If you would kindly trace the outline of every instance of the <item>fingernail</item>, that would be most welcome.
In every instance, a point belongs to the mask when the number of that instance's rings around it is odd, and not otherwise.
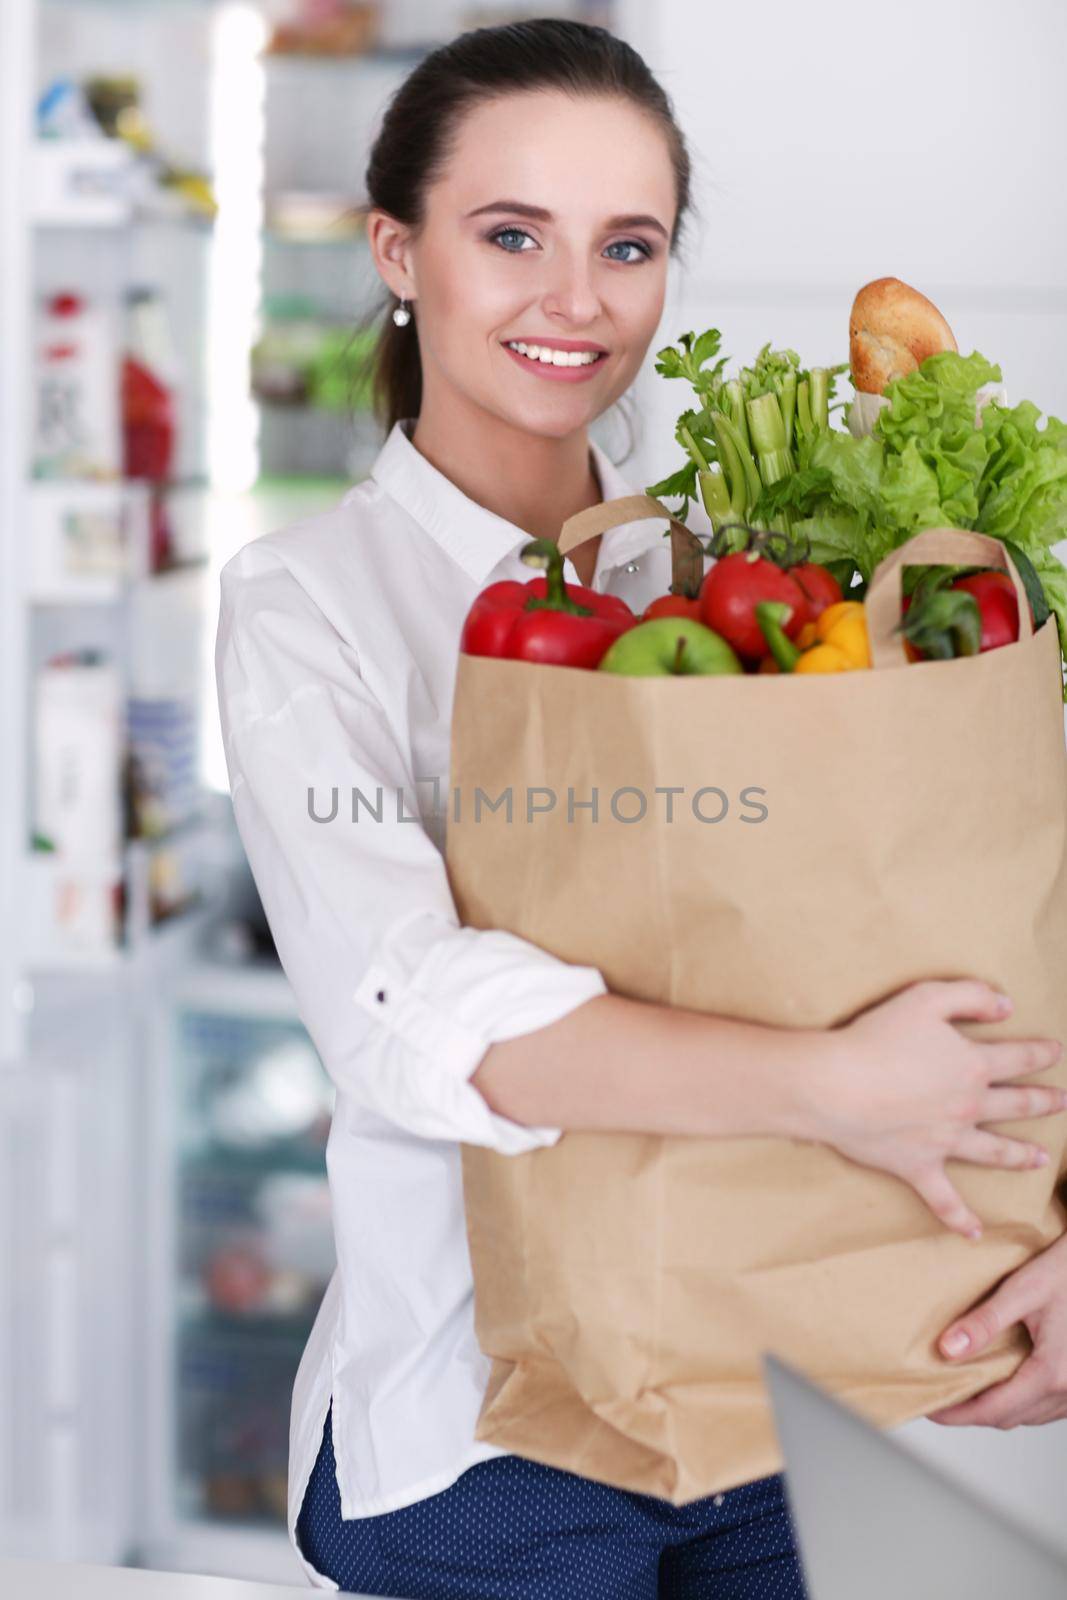
[[[1047,1164],[1049,1160],[1049,1154],[1045,1149],[1040,1149],[1034,1152],[1033,1159],[1034,1166],[1043,1166]]]
[[[1006,1014],[1012,1009],[1012,1002],[1009,996],[1003,993],[999,993],[997,997],[996,1008],[1000,1014]]]
[[[976,1240],[980,1239],[982,1235],[982,1231],[981,1227],[976,1227],[966,1231],[966,1235],[969,1239]]]
[[[946,1353],[953,1356],[961,1354],[968,1346],[970,1342],[969,1337],[964,1330],[956,1330],[944,1337],[943,1346]]]

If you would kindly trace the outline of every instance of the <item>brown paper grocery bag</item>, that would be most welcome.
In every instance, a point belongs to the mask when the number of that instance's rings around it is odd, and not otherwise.
[[[1023,597],[1020,642],[975,657],[908,665],[898,634],[901,570],[906,561],[1000,564],[1019,582],[998,541],[957,530],[928,530],[892,554],[873,576],[866,602],[875,668],[826,676],[632,677],[461,655],[454,704],[451,782],[461,807],[448,824],[445,860],[464,923],[513,931],[569,961],[597,965],[613,992],[792,1028],[829,1028],[921,977],[978,976],[1008,991],[1016,1008],[1006,1024],[961,1024],[973,1037],[1067,1036],[1067,782],[1059,646],[1053,621],[1033,633]],[[462,1157],[478,1338],[493,1367],[475,1436],[533,1459],[679,1504],[782,1469],[759,1357],[772,1350],[879,1426],[894,1426],[971,1395],[1011,1374],[1031,1347],[1025,1329],[1015,1326],[977,1359],[949,1364],[935,1346],[946,1325],[1064,1231],[1065,1115],[996,1125],[1053,1152],[1048,1167],[1017,1172],[952,1162],[948,1171],[986,1225],[979,1244],[950,1232],[903,1181],[852,1162],[826,1145],[782,1138],[716,1139],[565,1132],[556,1145],[514,1157],[464,1144]],[[568,522],[560,547],[642,513],[630,496]],[[515,804],[475,812],[475,788],[496,799],[510,786]],[[1022,1081],[1067,1084],[1067,1062]],[[661,789],[675,787],[671,821]]]

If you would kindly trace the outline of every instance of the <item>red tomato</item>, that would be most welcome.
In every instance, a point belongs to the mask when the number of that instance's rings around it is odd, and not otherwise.
[[[645,621],[664,616],[676,616],[687,617],[697,621],[702,621],[701,607],[699,598],[689,599],[680,595],[666,594],[655,599],[645,608],[640,620]]]
[[[811,620],[815,619],[830,605],[840,602],[844,597],[841,587],[831,572],[819,563],[805,562],[789,568],[789,574],[800,586],[807,598],[811,609]]]
[[[755,616],[754,607],[759,601],[782,601],[792,607],[792,615],[784,626],[785,635],[793,639],[804,624],[812,619],[812,610],[806,594],[792,576],[764,557],[753,559],[745,552],[735,552],[718,559],[705,577],[700,592],[701,617],[705,624],[721,635],[743,659],[752,662],[761,661],[770,651]]]

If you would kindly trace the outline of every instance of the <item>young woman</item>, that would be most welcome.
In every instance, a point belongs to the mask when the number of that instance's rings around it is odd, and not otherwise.
[[[992,1084],[1049,1064],[1052,1042],[972,1042],[952,1020],[1002,1018],[1011,1006],[979,980],[918,983],[837,1030],[790,1032],[610,995],[598,970],[568,964],[506,931],[460,928],[447,883],[433,779],[447,781],[451,698],[461,624],[474,595],[491,580],[529,577],[517,554],[528,536],[554,537],[569,514],[634,489],[587,432],[637,375],[661,317],[668,268],[689,204],[689,161],[667,97],[635,51],[602,30],[552,19],[471,31],[422,61],[393,99],[369,159],[367,227],[375,264],[390,293],[376,364],[385,440],[372,472],[330,512],[247,545],[224,567],[216,662],[235,817],[302,1017],[338,1091],[327,1154],[338,1260],[295,1383],[291,1431],[289,1536],[312,1583],[413,1600],[652,1600],[656,1595],[796,1600],[804,1591],[780,1474],[678,1507],[511,1455],[473,1437],[490,1365],[475,1341],[458,1144],[465,1140],[514,1154],[554,1143],[565,1130],[630,1130],[711,1137],[764,1134],[816,1139],[910,1184],[948,1228],[968,1233],[978,1222],[945,1174],[946,1158],[1016,1167],[1036,1161],[1033,1145],[983,1132],[980,1123],[1059,1110],[1056,1091]],[[668,584],[662,527],[647,522],[609,531],[567,563],[567,577],[624,595],[637,610]]]

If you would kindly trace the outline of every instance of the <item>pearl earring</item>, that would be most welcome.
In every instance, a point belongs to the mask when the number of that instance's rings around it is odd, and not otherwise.
[[[408,308],[405,299],[401,298],[400,303],[394,310],[392,314],[393,320],[396,325],[402,327],[407,325],[411,319],[411,313]]]

